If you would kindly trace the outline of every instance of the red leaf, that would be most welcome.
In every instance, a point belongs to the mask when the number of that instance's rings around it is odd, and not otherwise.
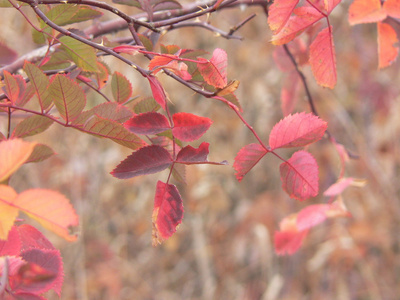
[[[18,232],[16,227],[14,225],[9,232],[6,240],[0,240],[0,257],[3,256],[18,256],[20,252],[22,243]]]
[[[149,112],[147,113],[143,113],[135,116],[130,119],[124,123],[124,127],[130,131],[136,134],[155,134],[163,132],[171,128],[167,118],[163,115],[159,113],[155,112]]]
[[[210,62],[203,58],[198,58],[202,63],[197,63],[198,69],[206,82],[211,85],[217,88],[224,88],[227,84],[227,55],[225,51],[218,48],[214,50],[213,55]]]
[[[400,18],[400,1],[396,0],[387,0],[383,3],[383,7],[386,11],[388,15],[394,18]]]
[[[197,116],[193,114],[187,113],[181,112],[183,113],[177,113],[172,116],[173,120],[174,126],[172,130],[173,135],[180,140],[188,142],[193,141],[198,139],[208,130],[212,123],[211,119],[204,117]]]
[[[388,66],[392,64],[396,59],[399,51],[399,47],[393,46],[399,42],[397,37],[396,32],[391,25],[384,23],[378,22],[377,27],[378,25],[378,44],[379,64],[379,68],[383,68]]]
[[[16,227],[20,236],[22,245],[21,248],[23,250],[32,249],[30,248],[45,249],[49,249],[56,250],[56,249],[46,237],[38,230],[34,227],[30,225],[26,224],[22,224],[22,225]]]
[[[327,128],[327,123],[311,113],[306,114],[305,112],[301,112],[286,117],[274,126],[270,134],[269,143],[272,150],[279,148],[285,148],[305,146],[321,139]]]
[[[274,33],[275,34],[279,33],[284,26],[285,26],[289,19],[294,9],[299,2],[299,0],[275,0],[269,9],[268,22],[271,29]]]
[[[209,164],[224,165],[228,162],[224,161],[220,163],[214,162],[210,162],[206,159],[209,153],[209,143],[204,142],[200,144],[199,148],[196,149],[189,145],[181,149],[177,155],[177,157],[176,162],[188,165],[193,164],[200,164],[205,163]]]
[[[236,171],[235,175],[238,181],[241,181],[246,174],[259,162],[264,155],[269,152],[259,144],[253,143],[248,145],[247,145],[240,150],[236,156],[233,166]]]
[[[333,41],[332,31],[332,27],[328,27],[321,31],[310,46],[310,59],[309,61],[314,75],[319,85],[333,89],[337,82],[336,61],[335,49]]]
[[[4,43],[4,41],[0,41],[0,64],[3,65],[8,65],[10,64],[18,58],[18,53],[14,50],[8,47],[7,44]]]
[[[176,186],[158,181],[156,189],[153,212],[152,217],[153,228],[152,232],[153,246],[155,246],[165,240],[169,238],[172,234],[176,232],[176,227],[182,222],[183,214],[183,206],[181,197],[178,190],[177,190]]]
[[[301,201],[317,195],[318,193],[318,166],[315,160],[311,154],[305,151],[299,151],[294,153],[292,157],[287,161],[281,164],[280,168],[282,187],[289,195],[291,197]]]
[[[115,177],[120,179],[124,179],[131,178],[137,176],[155,173],[159,172],[169,167],[172,163],[172,158],[169,152],[163,148],[155,145],[152,145],[141,148],[135,152],[134,152],[119,164],[111,173]]]
[[[324,196],[332,197],[341,194],[346,188],[350,186],[354,186],[361,187],[365,185],[366,181],[362,179],[356,179],[349,177],[351,178],[342,178],[335,183],[330,186],[324,193]]]
[[[273,35],[271,42],[275,45],[280,45],[288,43],[310,26],[324,17],[319,11],[312,7],[301,7],[295,9],[294,12],[295,15],[291,16],[283,29],[278,33]]]
[[[151,75],[146,77],[149,81],[153,96],[157,103],[165,110],[166,108],[166,95],[164,90],[161,84],[156,77],[155,77]]]
[[[376,22],[381,21],[387,17],[387,13],[382,7],[380,0],[354,0],[354,1],[349,8],[349,23],[352,25],[363,23],[372,23]]]
[[[112,93],[115,100],[117,102],[121,104],[127,102],[131,96],[132,94],[132,89],[131,84],[127,78],[125,76],[118,72],[114,72],[111,83]]]
[[[284,255],[286,254],[291,255],[295,253],[301,246],[304,239],[307,235],[309,231],[277,231],[274,236],[274,240],[275,250],[278,255]]]

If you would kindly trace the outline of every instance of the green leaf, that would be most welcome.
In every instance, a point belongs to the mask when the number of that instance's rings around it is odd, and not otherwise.
[[[48,89],[50,82],[47,76],[35,65],[31,63],[26,61],[23,68],[27,75],[30,80],[32,86],[38,98],[40,106],[43,111],[49,108],[52,103],[52,99],[49,96]]]
[[[98,88],[99,90],[103,88],[108,80],[109,74],[110,72],[108,66],[103,62],[97,61],[97,65],[98,71],[99,72],[95,73],[95,77],[98,85]]]
[[[119,72],[115,72],[112,77],[111,87],[113,96],[116,102],[120,103],[124,103],[129,100],[132,94],[132,89],[131,84],[127,78]]]
[[[77,83],[70,79],[66,76],[62,74],[57,74],[51,81],[49,91],[50,95],[53,99],[58,111],[62,117],[67,123],[71,122],[78,117],[84,108],[86,104],[86,98],[84,93]]]
[[[27,160],[26,163],[40,162],[56,154],[55,153],[49,146],[48,146],[44,144],[36,144],[33,150],[33,151]]]
[[[84,71],[93,72],[98,72],[96,54],[95,49],[90,46],[83,43],[77,40],[67,36],[62,36],[59,40],[72,61],[79,67]]]
[[[70,60],[70,56],[68,54],[65,49],[59,49],[50,55],[50,59],[43,65],[40,66],[43,71],[50,70],[64,69],[69,67],[70,66],[71,66]]]
[[[137,114],[149,112],[154,112],[158,111],[161,107],[155,100],[155,99],[151,97],[152,98],[145,98],[138,100],[134,107],[134,112]]]
[[[145,36],[141,34],[138,34],[140,40],[147,51],[153,51],[153,44],[151,40]]]
[[[50,127],[53,123],[54,122],[50,119],[46,117],[38,115],[34,115],[28,117],[19,123],[17,125],[14,130],[11,137],[18,138],[16,137],[21,138],[35,135],[40,133],[44,131]]]
[[[94,116],[88,120],[84,126],[83,130],[94,135],[101,137],[108,138],[119,144],[134,150],[142,147],[146,145],[145,142],[125,128],[122,124],[118,123],[118,122],[96,116]]]

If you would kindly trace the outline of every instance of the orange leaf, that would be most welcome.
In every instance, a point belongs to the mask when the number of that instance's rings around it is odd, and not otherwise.
[[[44,189],[31,189],[25,191],[18,195],[13,205],[17,207],[32,218],[36,220],[43,226],[59,235],[69,241],[75,241],[77,236],[69,234],[69,227],[78,225],[78,216],[66,197],[58,192]]]
[[[332,33],[332,27],[328,27],[321,31],[310,46],[310,62],[313,73],[319,85],[333,89],[336,84],[337,80],[336,65],[336,59]]]
[[[376,22],[381,21],[386,18],[387,15],[385,10],[382,7],[380,0],[355,0],[351,5],[349,9],[349,24],[354,25],[364,23],[372,23]]]
[[[396,18],[400,18],[400,1],[398,0],[386,0],[383,5],[383,7],[386,11],[389,16]]]
[[[399,42],[395,30],[389,24],[378,22],[378,44],[379,64],[379,68],[383,68],[388,66],[392,64],[396,59],[398,54],[399,48],[393,45]]]
[[[14,189],[6,185],[0,185],[0,240],[6,240],[9,232],[13,225],[16,218],[18,214],[18,208],[14,207],[15,206],[10,205],[15,199],[18,195]]]
[[[30,156],[36,144],[37,143],[31,142],[26,142],[20,139],[12,139],[0,142],[0,182],[5,180],[13,173],[23,164],[25,163]]]

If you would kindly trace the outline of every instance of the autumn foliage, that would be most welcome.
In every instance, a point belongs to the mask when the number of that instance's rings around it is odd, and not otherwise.
[[[232,166],[238,183],[262,161],[274,158],[281,162],[275,172],[279,173],[282,188],[290,201],[305,201],[321,195],[326,202],[308,205],[284,218],[277,224],[273,242],[278,255],[293,254],[298,251],[312,228],[330,219],[352,217],[341,195],[347,187],[365,185],[363,180],[345,176],[345,167],[352,153],[337,141],[327,122],[318,113],[303,70],[308,65],[319,88],[336,89],[338,81],[337,65],[341,58],[336,56],[335,44],[341,37],[329,20],[336,7],[343,5],[341,0],[285,0],[265,1],[221,0],[193,6],[175,1],[137,1],[113,0],[111,4],[90,0],[70,0],[66,1],[0,0],[1,10],[13,9],[19,11],[31,27],[33,41],[46,49],[36,56],[19,59],[12,45],[0,41],[1,84],[0,107],[1,118],[0,147],[0,296],[6,299],[45,299],[43,294],[52,289],[60,296],[63,279],[63,265],[60,253],[43,234],[34,227],[24,223],[27,217],[71,243],[78,238],[78,215],[67,197],[58,191],[33,187],[20,192],[8,179],[25,164],[41,162],[56,155],[51,145],[36,142],[29,138],[47,130],[54,124],[117,143],[132,152],[109,172],[114,178],[125,179],[162,172],[154,188],[154,206],[149,220],[152,224],[152,245],[157,246],[175,234],[184,217],[185,198],[179,189],[186,184],[185,168],[194,165]],[[273,58],[284,75],[281,93],[282,118],[274,126],[257,132],[246,118],[236,93],[242,74],[228,74],[230,60],[225,50],[217,46],[210,54],[202,49],[187,49],[183,46],[158,42],[158,36],[182,25],[197,26],[192,20],[240,5],[261,7],[266,14],[272,42],[276,47]],[[233,162],[208,160],[219,144],[207,142],[207,134],[213,130],[213,118],[200,113],[180,111],[179,105],[175,105],[172,92],[162,79],[168,76],[206,101],[214,101],[227,107],[248,130],[254,141],[241,145],[236,154]],[[400,20],[400,0],[355,0],[348,9],[348,22],[352,25],[376,23],[378,68],[390,67],[398,56],[398,35],[394,24]],[[327,190],[320,191],[319,163],[310,147],[317,144],[327,140],[340,159],[339,174]],[[105,62],[104,56],[110,57],[130,67],[131,71],[141,76],[142,84],[148,87],[148,97],[136,97],[132,84],[124,73]],[[96,27],[85,30],[78,29],[80,23],[100,18],[105,13],[110,13],[124,24],[103,32]],[[252,15],[225,33],[205,22],[200,25],[227,38],[233,38],[236,31],[252,20]],[[295,112],[300,90],[304,90],[310,110]],[[130,17],[113,4],[132,6],[142,11]],[[114,40],[108,33],[129,29],[129,38]],[[90,98],[94,93],[99,100],[94,105]],[[36,20],[25,13],[28,9],[36,15]]]

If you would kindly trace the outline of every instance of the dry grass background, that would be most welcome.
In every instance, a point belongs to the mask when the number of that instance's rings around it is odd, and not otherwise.
[[[332,19],[337,54],[338,84],[334,90],[323,89],[316,84],[308,67],[304,70],[321,117],[328,122],[330,131],[336,139],[361,158],[348,162],[346,172],[348,176],[368,179],[368,184],[363,188],[348,188],[343,196],[353,218],[333,220],[314,228],[302,247],[294,256],[278,257],[273,250],[273,234],[282,218],[308,205],[325,201],[321,196],[302,203],[292,200],[282,191],[279,176],[279,161],[271,156],[260,162],[241,183],[236,182],[232,166],[234,157],[240,148],[255,140],[229,109],[220,104],[198,96],[168,78],[161,77],[172,101],[172,110],[189,112],[212,118],[215,122],[202,140],[210,142],[210,159],[214,161],[229,160],[230,166],[195,166],[187,168],[187,186],[178,185],[184,201],[185,213],[183,222],[174,236],[156,249],[151,246],[151,215],[156,180],[166,180],[166,173],[120,181],[108,174],[130,152],[118,145],[55,125],[34,139],[51,145],[58,155],[40,164],[24,166],[10,182],[17,190],[35,187],[58,189],[69,197],[80,216],[80,236],[78,242],[70,244],[45,231],[46,236],[61,250],[64,259],[65,281],[61,299],[97,300],[104,299],[174,300],[185,299],[289,300],[293,299],[390,300],[400,299],[400,201],[399,197],[400,137],[400,88],[399,63],[381,71],[377,70],[376,28],[372,25],[349,27],[346,14],[348,6],[347,1],[335,9]],[[211,24],[227,30],[254,12],[259,13],[257,17],[238,32],[245,40],[226,40],[204,30],[187,28],[169,33],[162,38],[164,44],[176,44],[183,48],[202,48],[211,52],[216,46],[227,50],[229,59],[228,77],[242,81],[236,94],[244,107],[244,115],[266,141],[273,125],[282,117],[279,98],[283,75],[272,60],[273,47],[268,41],[271,35],[262,11],[253,9],[229,10],[210,16]],[[1,37],[23,54],[36,47],[30,40],[30,28],[16,11],[0,9]],[[332,144],[324,140],[310,147],[320,166],[320,191],[324,190],[337,179],[340,167],[338,156]],[[136,95],[151,95],[144,79],[111,59],[107,59],[113,69],[124,73],[131,81]],[[304,94],[297,106],[298,111],[309,110]],[[88,99],[93,106],[103,100],[94,95]],[[4,130],[6,119],[2,117],[0,125]],[[125,31],[118,36],[129,35]],[[49,299],[57,299],[51,293]]]

